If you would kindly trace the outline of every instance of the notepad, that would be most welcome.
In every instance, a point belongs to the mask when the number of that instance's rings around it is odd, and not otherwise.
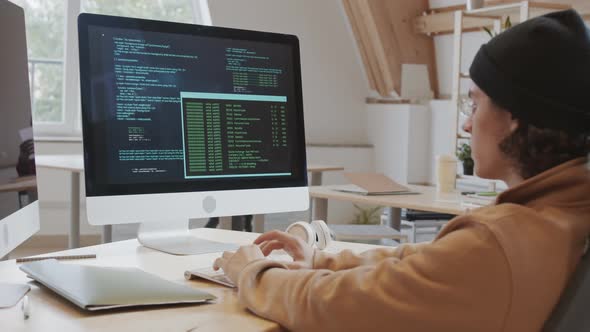
[[[335,190],[365,195],[387,195],[420,194],[416,192],[413,192],[408,188],[394,181],[383,174],[377,173],[344,173],[344,175],[352,184],[334,187]]]
[[[166,280],[137,268],[105,267],[68,264],[61,263],[55,260],[46,260],[24,264],[19,268],[30,277],[81,308],[87,310],[92,311],[116,308],[152,305],[198,303],[203,303],[214,299],[217,297],[203,291]]]

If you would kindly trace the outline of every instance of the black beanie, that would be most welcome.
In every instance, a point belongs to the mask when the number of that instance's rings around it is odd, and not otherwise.
[[[590,133],[590,32],[575,10],[567,10],[549,14],[531,19],[508,29],[492,39],[480,48],[470,68],[470,75],[473,82],[501,107],[512,113],[514,117],[541,128],[557,129],[572,133]]]

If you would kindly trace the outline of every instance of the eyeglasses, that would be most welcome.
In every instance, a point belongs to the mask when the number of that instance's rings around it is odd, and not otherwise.
[[[471,117],[476,107],[475,103],[471,97],[462,97],[464,98],[460,98],[458,104],[459,110],[463,115],[467,117]]]

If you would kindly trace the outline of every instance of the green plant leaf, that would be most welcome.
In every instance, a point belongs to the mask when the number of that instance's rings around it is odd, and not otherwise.
[[[355,215],[354,219],[352,221],[353,224],[379,224],[380,222],[381,210],[384,208],[380,206],[364,208],[356,204],[352,205],[359,211]]]
[[[465,143],[463,143],[457,150],[457,154],[456,152],[457,157],[461,162],[465,163],[466,161],[469,162],[473,162],[471,155],[471,148],[469,144]]]

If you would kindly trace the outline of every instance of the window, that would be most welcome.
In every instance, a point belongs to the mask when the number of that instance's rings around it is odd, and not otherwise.
[[[82,11],[90,13],[132,17],[150,19],[172,21],[186,23],[194,23],[191,0],[166,0],[162,1],[146,0],[127,1],[115,0],[82,0]]]
[[[25,14],[28,51],[30,83],[32,100],[33,120],[37,123],[63,123],[64,119],[63,110],[63,79],[64,27],[65,1],[24,0],[16,3],[24,8]]]
[[[32,107],[37,136],[80,136],[80,113],[77,21],[78,13],[83,12],[190,23],[211,24],[207,0],[137,0],[133,1],[115,0],[11,0],[25,10]]]

